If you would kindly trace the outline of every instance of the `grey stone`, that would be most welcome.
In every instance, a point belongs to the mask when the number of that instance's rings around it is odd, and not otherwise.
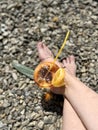
[[[47,28],[41,28],[41,32],[43,33],[47,31]]]
[[[44,125],[44,122],[43,121],[39,121],[38,126],[40,129],[43,129]]]
[[[10,102],[9,104],[8,100],[4,99],[3,106],[4,107],[6,108],[10,106]]]
[[[25,114],[25,110],[24,108],[21,112],[22,116],[23,115]]]
[[[52,125],[49,125],[45,126],[44,130],[55,130],[55,127]]]
[[[5,37],[9,35],[9,31],[5,31],[4,33],[3,31],[3,36],[5,36]]]
[[[3,89],[0,89],[0,94],[4,93],[3,92]]]
[[[8,124],[6,124],[1,121],[0,122],[0,129],[2,129]]]
[[[20,122],[16,122],[15,125],[17,127],[18,127],[22,124]]]
[[[84,66],[83,66],[81,70],[81,72],[84,72],[82,73],[86,72],[86,70]]]
[[[29,123],[28,126],[34,126],[38,123],[35,121],[33,121]]]
[[[90,73],[94,74],[95,73],[95,69],[94,68],[90,68],[89,71]]]
[[[56,117],[51,115],[47,116],[44,117],[44,121],[46,124],[50,124],[55,122],[56,121]]]
[[[22,122],[22,127],[25,126],[27,126],[29,123],[29,119]]]
[[[14,80],[17,80],[18,77],[17,77],[16,73],[12,73],[12,76]]]
[[[2,34],[0,37],[0,40],[4,39],[3,38]]]

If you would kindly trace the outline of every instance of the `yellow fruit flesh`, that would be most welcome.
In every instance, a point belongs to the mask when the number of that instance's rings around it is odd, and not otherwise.
[[[65,71],[63,68],[59,68],[54,75],[52,81],[52,85],[55,87],[59,87],[64,86],[64,83]]]

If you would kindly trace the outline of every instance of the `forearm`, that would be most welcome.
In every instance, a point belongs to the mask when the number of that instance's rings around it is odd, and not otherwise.
[[[69,84],[67,86],[65,90],[65,95],[66,97],[69,101],[73,107],[76,111],[79,116],[87,128],[89,130],[98,130],[98,95],[96,93],[86,86],[76,78],[71,76],[69,76],[68,80],[72,81],[70,82],[68,81]]]
[[[80,119],[77,114],[74,110],[73,108],[66,98],[64,98],[64,102],[63,113],[63,126],[62,130],[86,130],[86,129]]]

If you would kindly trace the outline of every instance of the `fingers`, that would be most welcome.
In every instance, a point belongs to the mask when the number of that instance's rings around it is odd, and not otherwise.
[[[67,61],[65,60],[63,60],[63,67],[66,67]]]
[[[63,63],[64,65],[72,63],[75,63],[75,57],[72,55],[68,57],[67,56],[66,61],[64,58]]]
[[[75,58],[72,54],[69,58],[69,59],[71,63],[75,63]]]

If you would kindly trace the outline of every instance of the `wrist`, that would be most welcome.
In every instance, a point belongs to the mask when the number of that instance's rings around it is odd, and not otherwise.
[[[67,98],[69,94],[70,96],[71,90],[72,92],[74,88],[75,89],[77,87],[76,84],[75,86],[76,82],[80,82],[80,80],[76,77],[75,76],[68,73],[66,73],[65,78],[65,90],[63,95],[65,99],[66,98]]]

